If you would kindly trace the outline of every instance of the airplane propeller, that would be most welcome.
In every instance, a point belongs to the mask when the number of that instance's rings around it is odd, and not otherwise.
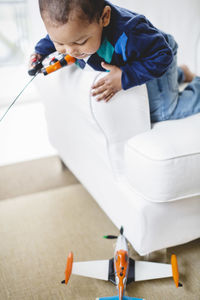
[[[107,236],[103,236],[103,238],[108,239],[117,239],[118,237],[119,236],[111,235],[105,235]],[[124,231],[123,227],[121,226],[120,230],[120,234],[123,235],[123,231]]]
[[[119,237],[112,235],[105,235],[107,236],[103,236],[103,238],[108,239],[117,239]]]

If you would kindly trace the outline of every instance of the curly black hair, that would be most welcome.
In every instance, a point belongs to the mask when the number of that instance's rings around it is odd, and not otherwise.
[[[104,0],[39,0],[39,6],[41,15],[44,20],[47,17],[52,22],[56,24],[62,25],[67,23],[69,19],[69,15],[72,10],[76,10],[80,12],[81,12],[80,17],[84,19],[87,19],[90,23],[96,20],[98,21],[103,11],[105,4]]]

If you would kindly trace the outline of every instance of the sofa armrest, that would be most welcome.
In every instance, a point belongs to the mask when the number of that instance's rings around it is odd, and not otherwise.
[[[109,102],[101,101],[97,101],[95,97],[90,96],[90,105],[93,118],[99,128],[105,137],[107,144],[107,150],[112,169],[116,179],[120,179],[124,174],[124,147],[127,140],[143,132],[150,130],[151,128],[148,98],[147,94],[146,85],[135,87],[125,91],[118,92]],[[105,73],[100,73],[95,77],[94,83],[104,76],[105,76]]]
[[[118,143],[123,142],[138,134],[151,129],[148,99],[146,88],[145,84],[141,86],[135,87],[125,91],[122,90],[113,96],[111,100],[107,102],[103,101],[97,101],[95,97],[91,96],[91,111],[96,122],[106,137],[109,143]],[[101,78],[105,76],[105,73],[99,73],[93,82],[97,82]]]
[[[88,69],[84,71],[79,70],[76,66],[71,66],[46,77],[39,77],[35,82],[40,90],[45,108],[45,112],[47,121],[49,136],[51,143],[59,152],[63,151],[64,139],[72,134],[72,132],[77,132],[80,125],[83,120],[90,126],[100,130],[104,137],[106,142],[108,158],[114,174],[121,174],[124,168],[124,146],[125,142],[134,136],[150,129],[150,125],[149,108],[146,87],[142,86],[125,91],[119,91],[107,104],[103,101],[97,102],[95,98],[91,96],[91,89],[92,83],[99,79],[101,76],[105,76],[105,73],[98,73]],[[78,84],[78,88],[75,88]]]

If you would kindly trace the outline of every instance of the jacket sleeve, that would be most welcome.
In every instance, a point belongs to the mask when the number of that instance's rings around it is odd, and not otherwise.
[[[122,69],[122,88],[126,90],[127,89],[135,86],[140,85],[152,79],[157,78],[163,75],[166,71],[171,63],[173,59],[173,53],[163,34],[152,25],[145,17],[141,15],[137,15],[129,24],[128,29],[125,33],[127,35],[126,39],[126,43],[124,51],[125,55],[125,64],[119,67]]]
[[[35,48],[35,52],[44,56],[46,56],[56,51],[55,47],[49,36],[50,35],[46,35],[46,37],[42,39],[36,44]]]

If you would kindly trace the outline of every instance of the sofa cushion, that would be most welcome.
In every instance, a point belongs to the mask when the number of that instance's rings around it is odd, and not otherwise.
[[[125,166],[126,176],[132,188],[146,199],[150,201],[157,202],[173,201],[188,197],[200,195],[200,114],[198,114],[184,119],[172,121],[167,121],[154,124],[152,130],[138,135],[129,140],[125,147]]]

